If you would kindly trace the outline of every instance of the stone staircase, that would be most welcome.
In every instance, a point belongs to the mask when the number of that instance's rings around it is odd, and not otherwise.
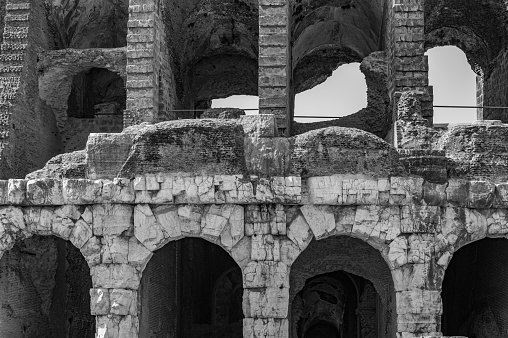
[[[5,11],[5,22],[2,42],[0,46],[0,161],[2,158],[2,151],[8,143],[12,110],[13,103],[20,85],[25,53],[27,48],[30,11],[30,2],[18,0],[7,0]]]

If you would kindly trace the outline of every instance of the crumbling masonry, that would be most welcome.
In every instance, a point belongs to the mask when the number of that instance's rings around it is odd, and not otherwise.
[[[77,338],[197,337],[296,338],[330,337],[355,338],[474,337],[508,337],[508,157],[508,116],[505,110],[479,109],[477,122],[444,130],[432,127],[432,88],[428,85],[426,49],[451,44],[462,48],[477,76],[477,103],[488,106],[508,106],[507,59],[507,4],[500,0],[109,0],[0,0],[0,271],[0,337]],[[323,82],[339,65],[359,61],[368,85],[368,106],[355,114],[326,122],[305,124],[293,122],[294,96]],[[259,95],[260,115],[247,116],[239,109],[209,109],[211,100],[238,94]],[[206,109],[199,119],[178,119],[181,109]]]

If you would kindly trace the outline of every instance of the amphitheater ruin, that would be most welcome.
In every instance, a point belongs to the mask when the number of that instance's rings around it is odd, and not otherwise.
[[[508,338],[508,123],[508,109],[478,108],[478,122],[444,129],[433,126],[433,90],[428,81],[427,49],[451,45],[461,48],[477,76],[477,106],[508,107],[508,3],[495,0],[0,0],[0,338],[220,338],[400,338],[433,337]],[[340,65],[359,61],[367,84],[368,106],[354,114],[325,122],[297,123],[294,117],[294,95],[319,85]],[[235,95],[258,95],[260,114],[247,116],[241,109],[211,109],[211,100]]]

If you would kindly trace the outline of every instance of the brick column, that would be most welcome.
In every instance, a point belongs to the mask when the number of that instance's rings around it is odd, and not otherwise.
[[[152,0],[129,0],[129,14],[127,44],[127,81],[126,85],[127,93],[127,108],[124,115],[124,127],[146,122],[154,123],[165,120],[169,120],[174,118],[170,110],[174,108],[175,101],[174,88],[174,81],[169,59],[169,53],[167,48],[165,26],[161,16],[160,1]]]
[[[424,55],[425,51],[424,45],[425,41],[424,26],[424,0],[393,0],[392,10],[389,16],[389,25],[387,41],[388,51],[390,60],[389,83],[389,91],[392,103],[396,105],[402,92],[407,91],[413,91],[418,93],[422,106],[422,116],[432,122],[433,112],[433,94],[432,87],[428,85],[428,58]],[[394,122],[397,118],[394,111]]]
[[[260,114],[276,114],[278,128],[288,136],[291,117],[291,91],[290,87],[291,81],[291,54],[289,20],[289,0],[261,0],[259,3],[259,76],[258,89]]]

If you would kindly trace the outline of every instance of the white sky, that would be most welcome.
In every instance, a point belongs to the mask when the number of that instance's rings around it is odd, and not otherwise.
[[[366,88],[365,79],[359,68],[359,63],[352,63],[340,67],[323,83],[307,91],[297,95],[295,101],[295,115],[340,117],[354,113],[366,106]],[[465,54],[458,47],[448,46],[434,48],[427,52],[429,59],[429,82],[434,88],[434,105],[447,105],[476,106],[476,76],[467,62]],[[469,123],[476,120],[476,109],[462,109],[434,108],[434,123]],[[258,108],[258,98],[254,96],[234,96],[229,98],[213,100],[212,107]],[[299,122],[308,122],[317,121],[323,119],[295,119]],[[256,114],[256,111],[248,111],[247,114]]]

